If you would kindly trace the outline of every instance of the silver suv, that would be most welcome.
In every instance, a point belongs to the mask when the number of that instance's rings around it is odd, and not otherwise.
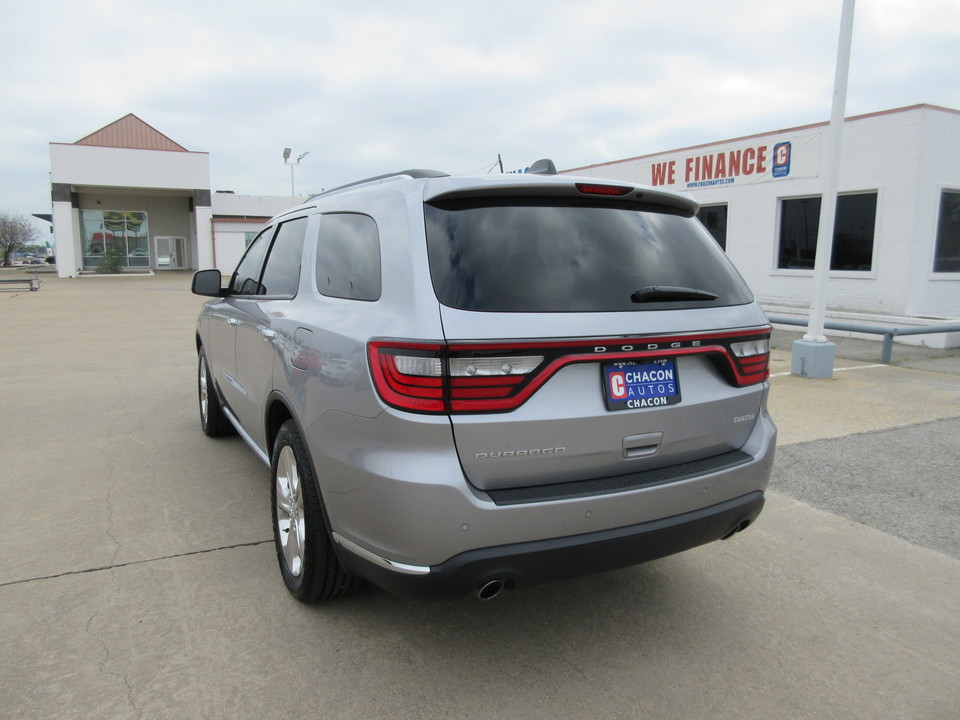
[[[543,174],[458,177],[415,169],[331,190],[271,220],[252,242],[225,289],[216,269],[195,273],[192,291],[209,297],[196,326],[201,427],[210,437],[237,431],[271,470],[274,536],[282,576],[291,594],[306,602],[342,596],[365,580],[403,596],[454,597],[474,592],[487,599],[509,588],[628,566],[731,536],[753,522],[760,512],[773,461],[776,431],[766,411],[770,326],[750,291],[720,248],[694,217],[698,205],[687,196],[622,182]]]

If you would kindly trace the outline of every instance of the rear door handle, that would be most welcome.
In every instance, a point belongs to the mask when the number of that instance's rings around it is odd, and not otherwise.
[[[276,331],[264,327],[260,327],[259,330],[260,334],[266,339],[273,339],[276,335]]]
[[[654,455],[658,451],[663,439],[663,432],[648,433],[624,437],[622,445],[623,451],[623,457],[629,459]]]

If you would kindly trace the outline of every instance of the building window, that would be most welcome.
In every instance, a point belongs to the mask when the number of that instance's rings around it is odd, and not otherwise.
[[[103,262],[105,254],[117,252],[122,254],[124,267],[150,267],[148,223],[147,213],[142,211],[117,211],[81,210],[81,223],[83,258],[84,268],[95,268]]]
[[[716,205],[701,207],[697,213],[697,217],[704,226],[710,233],[722,249],[726,250],[727,222],[727,212],[728,208],[726,204]]]
[[[830,270],[838,271],[871,271],[872,261],[877,199],[877,193],[838,195],[834,229]],[[821,203],[821,197],[783,199],[781,209],[778,269],[810,269],[814,268]]]
[[[256,238],[257,234],[256,232],[244,232],[245,248],[249,247],[252,242]]]
[[[960,191],[943,191],[941,195],[934,264],[933,271],[937,273],[946,272],[955,273],[960,271]]]

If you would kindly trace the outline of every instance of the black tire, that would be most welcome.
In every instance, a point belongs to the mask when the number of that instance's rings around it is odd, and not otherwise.
[[[233,434],[235,429],[224,413],[220,398],[211,378],[208,365],[206,361],[204,347],[200,347],[198,361],[198,401],[201,426],[204,433],[210,437],[219,437]]]
[[[325,521],[315,477],[306,447],[295,422],[290,420],[283,424],[274,443],[271,464],[271,500],[275,546],[283,580],[290,593],[300,601],[307,603],[338,598],[357,589],[362,582],[345,571],[336,555]]]

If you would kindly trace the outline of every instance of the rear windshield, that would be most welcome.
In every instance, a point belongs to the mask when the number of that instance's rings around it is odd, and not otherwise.
[[[659,209],[630,206],[585,206],[540,199],[463,200],[437,201],[425,206],[426,233],[432,279],[438,299],[445,305],[465,310],[509,312],[603,312],[684,309],[745,304],[753,300],[752,294],[717,244],[695,219]],[[681,287],[717,295],[716,300],[692,299],[634,302],[635,293],[651,286]]]

